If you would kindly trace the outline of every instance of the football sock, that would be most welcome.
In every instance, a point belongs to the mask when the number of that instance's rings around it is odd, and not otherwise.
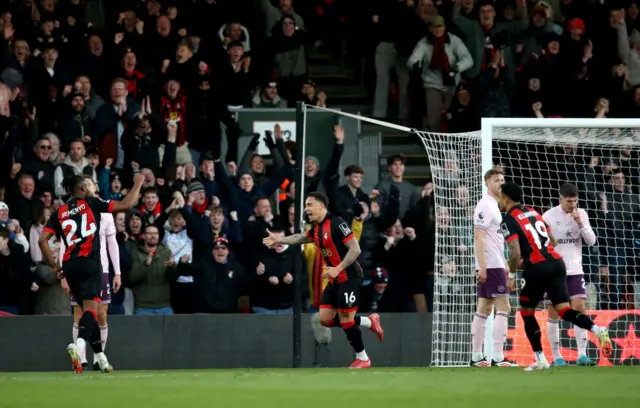
[[[562,358],[560,352],[559,329],[559,321],[554,319],[548,319],[546,328],[547,332],[547,336],[549,341],[553,356],[554,361]]]
[[[483,345],[485,337],[486,331],[487,319],[487,315],[476,313],[475,314],[472,324],[472,361],[478,361],[484,359],[483,350]]]
[[[356,324],[357,325],[361,327],[370,328],[371,328],[372,324],[371,320],[368,317],[364,316],[356,316],[354,320]]]
[[[493,358],[496,362],[500,362],[504,360],[504,346],[506,342],[507,337],[508,323],[508,317],[507,313],[501,311],[497,311],[495,315],[494,323],[493,328]]]
[[[355,316],[354,319],[353,323],[354,322],[356,326],[361,326],[366,328],[370,328],[371,326],[371,321],[368,317],[362,316]],[[342,327],[340,320],[338,315],[336,315],[333,320],[330,324],[321,323],[323,326],[328,327]]]
[[[587,332],[585,329],[575,326],[574,327],[574,334],[577,342],[578,350],[578,356],[587,356],[587,350],[586,352],[588,341],[588,337]]]
[[[342,323],[342,327],[344,331],[349,342],[356,353],[360,353],[364,352],[364,346],[362,338],[362,334],[359,327],[355,323],[354,321]]]
[[[568,321],[579,327],[587,330],[591,330],[594,326],[593,320],[586,315],[573,309],[567,307],[565,309],[558,311],[559,316],[564,320]]]
[[[91,332],[90,339],[90,344],[92,349],[95,354],[101,353],[103,352],[102,345],[101,335],[101,331],[97,323],[93,326],[93,331]]]
[[[108,337],[108,325],[105,324],[104,326],[99,326],[100,332],[100,336],[102,344],[102,350],[105,351]]]
[[[533,312],[529,312],[521,311],[522,317],[524,322],[525,330],[526,334],[528,338],[534,353],[542,353],[541,337],[541,333],[540,328]]]
[[[86,342],[88,342],[95,328],[97,328],[97,323],[96,312],[91,309],[86,309],[83,314],[79,322],[78,327],[78,337]]]
[[[78,325],[74,323],[73,326],[72,332],[73,342],[76,344],[79,336],[79,327]],[[81,362],[82,363],[86,363],[86,347],[82,347],[79,351]]]

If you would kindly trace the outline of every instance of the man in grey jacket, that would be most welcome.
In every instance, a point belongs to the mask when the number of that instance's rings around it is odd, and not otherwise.
[[[304,30],[305,28],[304,21],[301,16],[294,11],[292,5],[292,0],[276,0],[278,2],[278,6],[274,6],[274,0],[264,0],[260,0],[260,5],[265,21],[265,34],[268,39],[272,36],[272,31],[274,26],[279,23],[282,18],[285,14],[292,16],[297,27]]]
[[[372,193],[378,196],[378,200],[380,204],[381,210],[384,213],[389,202],[389,197],[392,185],[398,188],[400,193],[399,211],[398,218],[402,219],[409,208],[415,205],[421,197],[420,192],[414,185],[407,181],[402,180],[405,171],[406,157],[401,154],[389,156],[387,159],[388,171],[390,175],[390,179],[382,181],[375,187]]]

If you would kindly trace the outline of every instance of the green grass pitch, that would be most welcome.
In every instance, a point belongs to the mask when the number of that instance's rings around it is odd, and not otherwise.
[[[640,368],[630,367],[588,368],[565,367],[541,372],[524,373],[522,368],[458,368],[442,369],[420,368],[376,368],[365,370],[331,369],[280,369],[181,371],[118,371],[108,374],[89,372],[79,376],[70,372],[58,373],[0,373],[0,408],[60,407],[121,408],[158,408],[162,407],[183,408],[195,407],[298,408],[379,408],[427,407],[450,408],[502,408],[554,407],[611,408],[640,407]]]

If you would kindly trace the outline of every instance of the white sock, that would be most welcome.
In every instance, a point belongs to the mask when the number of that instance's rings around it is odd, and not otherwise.
[[[559,320],[548,319],[547,324],[547,334],[550,345],[552,352],[554,361],[562,358],[560,351],[559,326]]]
[[[79,338],[76,339],[75,343],[79,354],[83,354],[85,349],[86,349],[86,344],[85,340],[79,337]]]
[[[77,324],[73,324],[72,337],[73,335],[73,342],[77,345],[78,345],[77,341],[78,341],[79,328]],[[81,363],[85,363],[87,362],[86,357],[86,348],[79,349],[81,348],[79,347],[78,346],[78,351],[80,356],[81,362]]]
[[[95,362],[97,362],[103,359],[106,359],[106,357],[104,353],[102,352],[100,353],[95,354],[94,361]]]
[[[535,352],[534,355],[537,363],[546,362],[546,357],[545,357],[543,352]]]
[[[362,316],[361,318],[360,316],[360,326],[366,328],[371,328],[372,324],[371,320],[367,317],[366,316]]]
[[[362,361],[368,361],[369,359],[367,354],[365,350],[362,351],[356,354],[356,358]]]
[[[77,324],[74,323],[73,325],[72,334],[73,338],[73,342],[75,343],[78,337],[79,332],[79,328]]]
[[[504,346],[506,342],[507,337],[508,325],[508,316],[506,312],[497,311],[495,315],[493,326],[493,360],[497,362],[501,362],[505,360],[504,353]]]
[[[581,328],[574,325],[574,333],[576,340],[578,348],[578,356],[586,356],[587,354],[588,335],[586,330]]]
[[[100,335],[102,346],[102,350],[105,351],[106,351],[106,347],[108,336],[108,325],[105,324],[104,326],[99,326],[100,331]]]

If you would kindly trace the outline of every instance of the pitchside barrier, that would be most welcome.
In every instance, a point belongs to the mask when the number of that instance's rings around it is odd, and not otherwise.
[[[176,315],[172,316],[109,316],[109,336],[106,352],[116,370],[213,369],[230,368],[289,368],[294,365],[293,346],[293,317],[279,315]],[[63,371],[71,369],[65,347],[71,340],[72,317],[24,316],[0,317],[0,371]],[[429,366],[431,361],[432,327],[430,314],[383,314],[381,320],[385,329],[385,340],[381,342],[365,329],[363,334],[367,351],[376,367]],[[607,326],[615,333],[625,333],[619,338],[613,338],[613,356],[607,360],[597,350],[597,339],[590,337],[589,354],[600,366],[640,364],[640,311],[587,311],[599,325]],[[353,361],[353,353],[341,330],[333,329],[333,339],[328,346],[316,346],[310,326],[310,315],[303,315],[301,330],[301,367],[344,367]],[[523,365],[531,362],[530,353],[520,316],[512,316],[505,355]],[[562,354],[569,363],[577,358],[575,339],[570,325],[563,325],[561,336]],[[544,331],[546,312],[538,312],[538,318]],[[550,350],[544,333],[542,333],[545,351]]]

